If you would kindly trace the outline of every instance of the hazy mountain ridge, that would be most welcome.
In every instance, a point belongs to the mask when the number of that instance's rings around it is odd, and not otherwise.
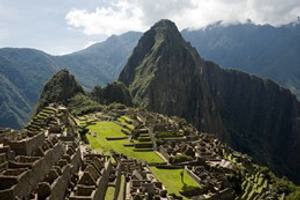
[[[138,40],[142,33],[134,32],[130,32],[117,36],[113,35],[106,40],[106,41],[92,45],[86,49],[67,55],[54,57],[55,60],[59,65],[69,69],[74,75],[78,77],[79,81],[86,87],[91,89],[93,87],[98,84],[104,85],[117,79],[118,76],[127,59],[131,53]]]
[[[7,126],[17,128],[24,124],[31,114],[31,111],[38,98],[44,82],[56,71],[57,67],[52,60],[50,56],[40,51],[31,49],[20,49],[7,48],[3,49],[0,49],[0,65],[1,87],[1,96],[0,101],[1,107],[0,126]]]
[[[182,33],[185,39],[193,44],[193,45],[204,58],[215,61],[223,67],[237,69],[271,79],[288,88],[298,95],[300,87],[300,71],[299,67],[300,63],[300,57],[298,56],[300,51],[300,25],[299,21],[298,21],[279,27],[274,27],[270,25],[256,25],[250,22],[243,24],[222,25],[220,22],[202,29],[193,31],[183,30]]]
[[[0,98],[1,103],[0,110],[0,120],[1,118],[0,127],[4,127],[8,124],[13,128],[18,128],[20,124],[24,124],[26,119],[30,117],[29,113],[31,112],[32,107],[28,103],[18,91],[18,90],[8,79],[1,75],[0,76],[0,91],[1,89]]]
[[[298,122],[299,110],[299,103],[290,91],[279,86],[272,81],[262,79],[234,70],[224,70],[214,63],[203,60],[189,43],[185,42],[174,24],[166,20],[162,20],[153,26],[140,40],[120,75],[119,80],[125,83],[129,88],[135,101],[144,107],[155,112],[183,117],[194,124],[200,130],[214,133],[225,142],[253,156],[258,160],[267,164],[275,171],[286,175],[295,180],[299,181],[299,174],[294,172],[300,169],[298,156],[300,152],[299,144],[300,138]]]

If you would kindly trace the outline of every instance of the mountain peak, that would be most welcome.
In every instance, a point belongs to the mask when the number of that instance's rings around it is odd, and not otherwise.
[[[171,67],[170,63],[175,63],[181,59],[175,56],[193,55],[188,52],[194,51],[190,47],[184,40],[181,35],[177,27],[173,22],[169,20],[164,19],[159,21],[155,24],[147,31],[144,34],[139,41],[137,45],[120,75],[119,80],[127,86],[133,83],[135,75],[145,75],[148,79],[142,82],[146,84],[150,82],[150,78],[155,76],[155,72],[158,68],[167,67],[165,64],[168,63],[170,64],[167,66]],[[164,65],[161,65],[153,64],[159,61],[166,62]],[[139,84],[135,84],[139,87],[142,86]],[[147,60],[148,63],[142,62]],[[149,63],[154,63],[152,64],[154,65],[149,65]],[[187,56],[192,60],[192,57]],[[172,70],[171,68],[168,70]]]
[[[155,34],[155,37],[156,41],[160,41],[164,40],[166,42],[180,42],[184,41],[175,23],[167,19],[162,19],[153,25],[149,31],[151,32],[152,30]]]
[[[178,29],[175,23],[170,20],[166,19],[161,19],[161,20],[155,23],[151,28],[151,29],[153,28],[157,29],[157,28],[161,29],[172,30],[177,30],[178,32]]]
[[[52,79],[55,78],[62,78],[72,76],[68,70],[66,69],[62,69],[60,70],[53,75]]]
[[[52,76],[52,77],[46,84],[42,92],[38,105],[37,111],[50,104],[51,103],[56,102],[64,104],[66,104],[69,99],[79,93],[84,93],[83,89],[78,83],[73,75],[69,73],[69,71],[65,69],[62,69]]]

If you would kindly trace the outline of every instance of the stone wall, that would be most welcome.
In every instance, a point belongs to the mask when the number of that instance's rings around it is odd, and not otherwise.
[[[235,198],[235,194],[233,190],[228,188],[229,189],[225,189],[216,194],[213,195],[205,199],[206,200],[231,200]],[[194,197],[191,199],[196,200],[203,200],[203,196],[198,196],[200,197]]]
[[[72,165],[72,173],[78,172],[79,169],[82,163],[81,157],[81,153],[80,148],[77,148],[76,152],[71,156],[71,160],[70,162]]]
[[[101,169],[101,175],[96,173],[99,173],[95,167],[96,166],[91,163],[94,161],[89,161],[89,163],[84,172],[83,173],[83,178],[86,174],[86,177],[91,177],[87,181],[86,178],[84,182],[81,178],[77,184],[77,191],[73,191],[70,196],[69,200],[103,200],[105,197],[106,192],[109,181],[109,175],[112,169],[112,164],[110,160],[106,162],[105,161],[104,168]],[[97,179],[95,183],[94,181],[90,179]]]
[[[200,178],[190,170],[186,168],[185,167],[185,171],[200,185],[202,185]]]
[[[158,149],[159,151],[164,157],[168,162],[170,158],[170,157],[168,153],[166,151],[164,147],[160,146],[159,147]]]
[[[97,194],[95,196],[94,200],[103,200],[105,197],[106,192],[108,183],[109,181],[109,175],[112,169],[112,164],[110,160],[109,161],[105,163],[105,167],[103,171],[101,179],[97,189]]]
[[[9,169],[5,170],[3,174],[0,177],[0,182],[3,183],[10,184],[5,186],[0,187],[0,195],[1,197],[5,196],[5,199],[9,200],[10,199],[15,199],[15,197],[19,197],[21,199],[25,199],[29,198],[31,192],[50,170],[53,164],[59,160],[63,154],[63,146],[61,143],[57,143],[50,149],[45,152],[44,156],[37,160],[32,163],[32,168],[30,169],[19,168],[15,169]],[[11,183],[16,182],[13,184]]]
[[[121,179],[122,173],[121,168],[121,164],[119,163],[116,168],[117,173],[116,178],[115,185],[114,200],[117,200],[119,195],[121,184]]]
[[[72,173],[71,172],[71,168],[72,168],[71,164],[69,164],[65,166],[62,171],[62,175],[58,177],[55,181],[51,186],[51,195],[46,199],[49,200],[64,200],[65,198],[65,194],[69,184],[71,177]]]
[[[43,143],[45,139],[45,137],[44,133],[40,133],[36,135],[33,135],[35,136],[29,138],[25,138],[19,141],[8,141],[8,144],[13,151],[18,155],[27,155],[29,156],[33,154]]]

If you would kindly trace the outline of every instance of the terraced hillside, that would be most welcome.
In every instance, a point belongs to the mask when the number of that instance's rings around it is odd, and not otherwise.
[[[25,128],[26,130],[34,132],[35,131],[40,131],[44,129],[46,125],[54,126],[57,125],[57,121],[53,118],[57,112],[57,111],[55,108],[51,107],[46,107],[43,109],[36,115],[31,119]]]

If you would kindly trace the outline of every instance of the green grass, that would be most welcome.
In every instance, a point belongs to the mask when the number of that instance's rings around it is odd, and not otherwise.
[[[118,200],[123,200],[124,188],[124,184],[126,184],[125,176],[123,174],[121,177],[121,184],[120,182],[121,185],[118,197]]]
[[[164,185],[168,191],[169,195],[171,193],[175,193],[176,195],[180,195],[179,192],[182,189],[183,185],[181,181],[180,173],[184,170],[182,169],[158,169],[155,167],[151,167],[151,170],[158,180],[160,180]],[[184,182],[186,185],[193,186],[199,186],[196,181],[191,178],[187,173],[188,172],[184,172]]]
[[[109,153],[110,150],[113,150],[117,152],[122,153],[128,156],[129,157],[150,162],[163,162],[161,158],[154,152],[137,152],[133,151],[134,147],[124,147],[123,144],[127,144],[130,142],[126,139],[122,140],[107,141],[105,137],[119,137],[126,136],[125,134],[121,132],[122,127],[117,124],[113,122],[110,122],[105,121],[101,122],[98,122],[94,125],[87,126],[91,132],[97,132],[96,137],[91,136],[93,135],[88,134],[87,137],[90,143],[92,148],[100,151],[104,153]]]
[[[113,200],[114,198],[115,188],[111,186],[109,186],[106,191],[105,198],[105,200]]]
[[[133,121],[129,116],[125,115],[124,115],[120,118],[124,118],[122,119],[125,120],[133,122]]]
[[[128,129],[132,131],[134,128],[133,124],[130,124],[125,121],[127,120],[128,121],[132,121],[128,116],[125,115],[121,116],[119,119],[118,117],[118,121],[122,124],[127,125],[125,126],[129,128]]]

